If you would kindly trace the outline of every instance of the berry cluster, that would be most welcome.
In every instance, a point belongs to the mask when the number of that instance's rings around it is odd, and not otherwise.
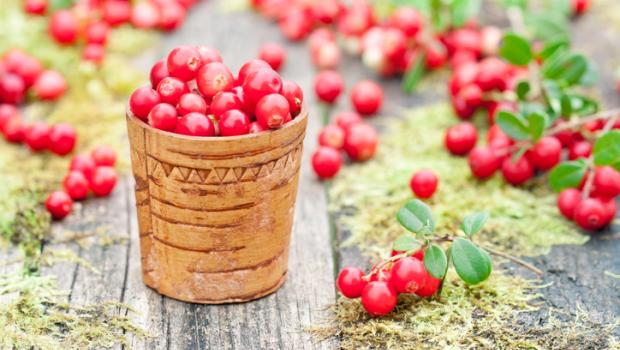
[[[129,107],[133,114],[158,129],[193,136],[233,136],[260,132],[281,127],[300,114],[303,100],[303,92],[296,83],[282,79],[278,73],[265,61],[258,59],[250,60],[243,65],[235,77],[229,68],[223,63],[218,50],[205,46],[181,46],[172,50],[166,58],[158,62],[152,67],[150,75],[151,85],[139,88],[130,96]]]
[[[13,143],[24,143],[34,152],[39,152],[44,150],[48,150],[58,155],[63,156],[72,152],[76,143],[77,134],[75,129],[70,125],[66,123],[60,123],[52,126],[40,121],[29,123],[24,122],[21,117],[19,111],[15,106],[7,104],[0,104],[0,130],[7,141]]]
[[[104,197],[110,195],[116,185],[118,176],[114,167],[116,160],[116,155],[114,151],[107,146],[98,146],[89,154],[83,154],[77,155],[71,160],[68,172],[62,181],[63,191],[55,191],[49,194],[45,202],[45,206],[53,218],[57,220],[62,220],[71,213],[73,201],[78,201],[86,199],[91,191],[96,197]]]
[[[166,31],[172,31],[179,27],[183,22],[189,9],[195,4],[197,0],[155,0],[141,1],[134,4],[127,0],[75,0],[71,8],[58,10],[50,15],[48,27],[49,35],[58,43],[64,45],[73,45],[79,42],[84,42],[82,54],[83,59],[98,64],[104,59],[106,44],[110,29],[128,23],[136,28],[145,29],[152,29],[156,28]],[[24,11],[33,15],[45,15],[48,9],[48,0],[24,0]]]
[[[39,100],[56,100],[64,94],[67,88],[67,84],[63,76],[59,73],[53,70],[46,70],[42,63],[38,59],[19,49],[11,49],[4,53],[0,59],[0,103],[4,103],[16,105],[24,102],[26,96],[29,91]]]

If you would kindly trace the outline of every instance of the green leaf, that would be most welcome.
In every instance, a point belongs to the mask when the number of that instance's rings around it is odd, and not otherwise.
[[[505,133],[512,138],[516,140],[526,140],[530,138],[530,134],[528,126],[523,118],[512,113],[507,111],[499,111],[496,118],[496,122]]]
[[[527,96],[531,89],[530,83],[526,80],[522,80],[516,85],[516,89],[515,89],[518,99],[522,101],[526,100]]]
[[[426,54],[421,52],[416,59],[406,72],[403,80],[402,87],[403,91],[408,94],[412,93],[415,88],[423,76],[426,70],[425,65]]]
[[[562,95],[560,99],[560,115],[563,116],[571,116],[573,113],[573,104],[572,100],[569,95]]]
[[[527,65],[531,61],[533,56],[531,47],[528,41],[524,38],[514,33],[505,34],[500,47],[499,52],[501,56],[514,65],[523,66]]]
[[[420,249],[421,245],[413,235],[409,234],[403,234],[394,241],[393,244],[392,249],[396,251],[407,251]]]
[[[446,253],[444,251],[441,247],[435,244],[431,244],[425,251],[424,260],[424,265],[429,274],[434,277],[440,279],[444,277],[447,270],[448,264]]]
[[[462,27],[469,19],[476,16],[480,12],[481,2],[480,0],[453,0],[451,5],[452,15],[452,26],[456,28]]]
[[[594,161],[596,165],[609,165],[614,164],[620,161],[620,131],[616,130],[613,130],[606,133],[596,141],[593,150],[594,157]]]
[[[577,94],[573,94],[571,95],[566,95],[569,97],[571,106],[573,113],[582,116],[591,115],[599,111],[599,104],[596,100],[589,97]]]
[[[458,275],[466,284],[477,284],[487,279],[492,271],[492,264],[490,258],[486,252],[478,247],[472,242],[470,240],[459,237],[454,240],[450,251],[453,264]]]
[[[536,12],[528,12],[524,17],[526,23],[526,27],[533,33],[534,38],[542,40],[544,42],[556,42],[562,40],[569,41],[570,39],[568,28],[568,23],[565,16],[560,13],[556,13],[552,11],[538,11]]]
[[[552,169],[549,175],[549,181],[553,190],[557,192],[567,188],[574,188],[578,187],[586,173],[588,167],[584,159],[578,159],[580,160],[569,161],[561,163]]]
[[[397,214],[397,219],[403,227],[412,232],[417,233],[432,233],[434,230],[434,223],[430,209],[427,205],[418,199],[415,199],[408,202],[405,206],[401,208]]]
[[[58,10],[71,8],[70,7],[74,5],[74,0],[51,0],[50,5],[50,12],[54,12]]]
[[[545,78],[561,81],[568,85],[573,85],[579,82],[588,70],[588,62],[584,55],[578,54],[571,54],[564,52],[559,52],[558,56],[554,55],[547,61],[545,63],[542,70]]]
[[[546,60],[559,50],[565,50],[569,48],[570,47],[570,43],[566,40],[562,39],[554,41],[553,41],[549,43],[542,49],[538,55],[544,61]]]
[[[467,236],[471,236],[476,233],[480,231],[482,227],[486,222],[489,216],[488,212],[480,212],[476,213],[473,213],[465,217],[460,227]]]
[[[547,118],[544,114],[538,113],[534,113],[527,115],[527,119],[529,132],[532,140],[537,142],[542,136],[544,131],[547,124]]]

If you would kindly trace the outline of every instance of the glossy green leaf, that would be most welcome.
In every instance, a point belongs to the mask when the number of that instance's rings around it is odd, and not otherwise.
[[[480,0],[453,0],[451,5],[452,19],[452,26],[456,28],[462,27],[468,20],[476,16],[480,12],[481,2]]]
[[[502,130],[509,136],[514,139],[519,140],[526,140],[530,138],[530,134],[528,126],[526,122],[523,118],[512,113],[507,111],[498,111],[496,118],[496,122]]]
[[[403,91],[408,94],[412,93],[415,88],[423,76],[426,70],[425,63],[426,57],[426,53],[421,53],[415,60],[409,68],[405,74],[403,81],[402,86]]]
[[[446,253],[444,251],[441,247],[435,244],[431,244],[426,250],[424,256],[424,265],[429,274],[434,277],[440,279],[444,277],[447,270],[448,264]]]
[[[489,215],[487,212],[480,212],[476,213],[473,213],[465,217],[460,227],[467,236],[471,236],[476,233],[480,231],[488,219]]]
[[[531,89],[530,83],[528,81],[524,80],[519,82],[518,83],[515,90],[518,98],[518,99],[522,101],[527,99],[527,96]]]
[[[534,113],[527,115],[526,120],[527,118],[529,133],[533,141],[538,141],[544,133],[545,128],[547,124],[547,118],[544,114],[538,113]]]
[[[549,175],[549,181],[553,190],[557,192],[567,188],[574,188],[578,187],[586,173],[588,167],[584,159],[578,159],[580,160],[569,161],[561,163],[552,169]]]
[[[405,206],[401,208],[397,214],[397,219],[401,224],[404,227],[408,230],[415,233],[432,233],[435,226],[430,208],[424,203],[417,199],[415,199],[408,202]]]
[[[514,33],[508,33],[504,35],[499,51],[500,55],[505,59],[514,65],[523,66],[527,65],[531,61],[533,56],[531,47],[529,42],[523,37]]]
[[[396,239],[393,243],[392,249],[396,251],[407,251],[420,249],[421,245],[417,239],[413,235],[409,234],[403,234]]]
[[[478,247],[472,242],[470,240],[459,237],[454,240],[450,252],[453,264],[458,275],[464,282],[471,285],[480,283],[488,278],[492,270],[492,264],[489,256],[485,251]]]
[[[593,150],[594,157],[594,161],[596,165],[609,165],[614,164],[620,161],[620,131],[616,130],[611,130],[598,139],[595,143]]]

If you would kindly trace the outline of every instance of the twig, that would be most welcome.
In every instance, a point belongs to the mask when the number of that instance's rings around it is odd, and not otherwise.
[[[611,129],[615,121],[620,115],[620,108],[615,108],[617,109],[613,109],[599,112],[595,114],[585,117],[571,119],[570,121],[566,123],[549,129],[545,134],[547,136],[553,135],[559,132],[567,130],[571,130],[577,127],[585,124],[589,122],[598,120],[603,119],[609,119],[608,123],[605,125],[604,131]],[[612,119],[614,122],[611,122]]]
[[[490,253],[494,255],[502,257],[512,261],[532,271],[538,275],[541,276],[545,273],[531,264],[525,261],[518,258],[496,250],[487,246],[481,246]]]

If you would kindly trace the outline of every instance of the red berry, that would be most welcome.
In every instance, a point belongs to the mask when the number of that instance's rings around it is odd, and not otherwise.
[[[26,92],[27,87],[23,79],[19,75],[11,73],[7,73],[0,77],[0,101],[7,103],[15,104],[19,104],[24,100]]]
[[[598,230],[602,228],[607,224],[608,212],[601,200],[593,198],[588,198],[583,200],[576,205],[574,213],[574,221],[582,228],[588,230]]]
[[[574,214],[576,206],[578,205],[582,198],[582,194],[578,189],[569,188],[560,192],[557,201],[557,205],[562,215],[571,220],[574,218]]]
[[[165,103],[160,103],[153,107],[148,115],[148,123],[155,128],[167,131],[171,131],[175,130],[178,121],[176,109],[172,105]]]
[[[25,126],[22,122],[20,116],[14,116],[8,120],[2,129],[5,138],[8,142],[15,143],[19,143],[23,141],[25,137]]]
[[[249,133],[252,134],[260,133],[261,132],[271,130],[269,129],[264,127],[259,123],[255,121],[250,123]]]
[[[178,103],[176,107],[178,114],[182,116],[192,112],[204,114],[207,114],[208,107],[207,103],[202,96],[196,93],[186,93],[181,96]]]
[[[71,11],[67,10],[59,10],[53,14],[49,21],[49,26],[48,30],[52,37],[60,44],[71,44],[75,42],[77,38],[79,25],[78,21]]]
[[[334,118],[334,123],[346,132],[348,131],[350,127],[363,121],[361,116],[355,112],[349,111],[344,111],[337,114]]]
[[[202,63],[204,64],[208,64],[214,62],[223,62],[222,58],[219,51],[211,47],[203,45],[196,47],[201,57]]]
[[[578,16],[583,14],[587,11],[590,6],[591,2],[591,0],[572,0],[572,6],[573,14]]]
[[[388,265],[383,268],[377,271],[370,276],[370,281],[384,281],[389,283],[392,277],[392,265]],[[375,268],[374,266],[373,269]]]
[[[445,47],[439,41],[434,41],[429,44],[426,48],[426,58],[425,65],[426,63],[426,68],[430,70],[434,70],[439,68],[444,65],[447,60],[447,52]]]
[[[156,89],[160,81],[169,76],[166,60],[161,60],[157,62],[156,62],[151,69],[150,74],[150,79],[151,85],[153,89]]]
[[[209,99],[210,99],[219,92],[224,91],[229,91],[233,88],[234,78],[230,70],[222,62],[213,62],[203,66],[198,72],[196,80],[198,88],[202,95]]]
[[[205,115],[200,113],[192,112],[185,115],[179,119],[175,132],[181,134],[193,136],[215,136],[215,126],[212,120]]]
[[[83,60],[93,62],[91,63],[99,64],[103,61],[105,54],[105,49],[103,45],[99,44],[87,44],[84,49],[82,55]]]
[[[338,150],[342,149],[344,145],[345,135],[344,129],[343,131],[339,126],[331,124],[333,125],[328,125],[321,129],[318,137],[318,141],[319,145],[333,148]]]
[[[258,57],[262,60],[266,62],[270,65],[272,69],[278,71],[286,59],[286,52],[284,48],[280,44],[274,43],[265,43],[260,49]]]
[[[335,176],[339,171],[341,167],[342,163],[342,157],[339,151],[329,147],[322,146],[317,148],[314,152],[312,156],[312,165],[315,172],[319,178],[324,179],[329,179]]]
[[[446,147],[453,155],[464,155],[470,152],[477,142],[477,131],[474,125],[468,122],[462,122],[447,129],[444,141]]]
[[[50,128],[46,123],[42,122],[35,122],[25,128],[25,136],[24,140],[31,150],[36,152],[43,150],[47,148],[49,144]]]
[[[53,218],[57,220],[62,220],[71,213],[73,203],[70,197],[65,193],[61,191],[56,191],[49,194],[45,202],[46,209],[50,213]]]
[[[265,127],[273,129],[278,128],[283,125],[287,117],[290,113],[289,104],[284,96],[277,94],[271,94],[265,96],[258,101],[255,112],[256,118],[259,123]]]
[[[286,38],[292,41],[297,41],[301,40],[307,36],[311,29],[313,24],[312,17],[303,10],[298,7],[291,7],[290,10],[283,14],[278,23],[280,30]]]
[[[361,269],[354,267],[344,267],[340,272],[337,279],[337,286],[340,291],[345,297],[350,298],[357,298],[361,296],[363,290],[367,283],[367,282],[362,279],[365,274]]]
[[[198,71],[203,65],[202,59],[200,54],[196,48],[192,46],[180,46],[173,49],[169,54],[167,58],[167,69],[170,76],[177,78],[183,81],[193,80],[195,78]]]
[[[109,166],[113,167],[116,162],[116,154],[113,149],[106,145],[100,145],[91,151],[91,157],[94,162],[97,166]]]
[[[242,110],[243,106],[241,101],[235,92],[224,91],[217,93],[213,98],[210,107],[210,111],[217,121],[221,116],[221,115],[227,111],[235,109],[238,110]]]
[[[495,89],[503,90],[506,85],[505,78],[507,75],[507,63],[496,57],[490,57],[482,60],[479,65],[478,75],[476,81],[477,85],[484,91],[489,91]]]
[[[117,26],[127,22],[130,20],[132,11],[131,3],[127,1],[121,0],[106,0],[101,7],[102,15],[103,20],[112,26]]]
[[[34,15],[44,15],[47,9],[47,0],[25,0],[24,3],[24,11],[27,13]]]
[[[415,293],[416,291],[424,286],[425,278],[425,270],[423,262],[412,257],[406,257],[398,260],[393,264],[392,273],[390,284],[398,293]]]
[[[502,173],[507,182],[513,185],[518,185],[522,184],[534,176],[534,169],[527,157],[523,156],[517,161],[513,163],[512,157],[508,157],[503,161],[502,166]]]
[[[581,158],[589,158],[592,153],[592,148],[593,150],[592,144],[588,141],[579,141],[572,143],[569,148],[569,160],[575,160]]]
[[[156,27],[160,21],[160,13],[158,8],[151,2],[144,1],[136,4],[133,7],[130,21],[133,26],[140,29],[148,29]]]
[[[461,89],[465,86],[472,84],[475,80],[478,73],[478,65],[472,62],[464,64],[455,69],[449,83],[449,90],[452,96],[456,96]]]
[[[301,111],[303,100],[303,92],[299,85],[291,81],[283,80],[282,83],[282,89],[281,94],[286,98],[289,103],[290,112],[292,116],[297,116]]]
[[[250,123],[250,119],[246,114],[239,110],[230,110],[223,113],[220,117],[218,125],[219,127],[220,135],[225,136],[231,136],[244,135],[249,133]]]
[[[603,166],[596,169],[593,181],[593,189],[592,194],[595,196],[599,196],[605,198],[613,198],[620,195],[620,174],[617,170],[610,166]]]
[[[363,115],[368,115],[376,113],[380,109],[383,102],[383,92],[381,87],[377,83],[367,80],[361,81],[355,84],[351,92],[351,103],[357,112]]]
[[[88,155],[76,155],[71,161],[69,169],[71,171],[77,171],[82,172],[88,181],[90,182],[94,173],[96,166],[96,164],[92,158]]]
[[[147,119],[149,113],[153,107],[161,102],[160,96],[157,91],[154,90],[147,86],[138,88],[134,91],[130,97],[129,102],[129,106],[131,111],[134,115],[140,119],[145,120]]]
[[[611,198],[600,198],[601,201],[604,209],[605,210],[604,225],[605,226],[609,225],[614,219],[617,212],[617,205],[615,199]]]
[[[373,316],[382,316],[388,314],[395,308],[397,301],[397,293],[386,281],[374,281],[368,283],[363,289],[361,297],[361,302],[366,311]]]
[[[90,187],[94,194],[99,197],[108,196],[113,190],[116,184],[117,180],[117,176],[116,172],[113,167],[107,166],[99,166],[96,167],[90,182]]]
[[[44,70],[42,63],[37,59],[33,57],[29,56],[24,56],[20,61],[13,71],[13,72],[21,77],[27,87],[32,86],[38,77]]]
[[[477,147],[472,150],[469,154],[468,159],[468,163],[471,171],[474,176],[479,179],[485,179],[491,176],[500,168],[501,162],[492,149],[488,147]]]
[[[391,26],[400,29],[407,37],[411,38],[415,37],[422,27],[423,21],[421,14],[415,9],[416,8],[403,6],[404,7],[398,7],[390,16],[388,20]]]
[[[15,117],[19,117],[19,112],[17,108],[13,105],[11,104],[0,104],[0,130],[3,130],[5,125],[7,124],[10,119]]]
[[[104,44],[107,42],[107,38],[109,30],[109,27],[107,23],[103,21],[98,21],[88,25],[86,29],[86,42],[92,44]]]
[[[242,85],[246,104],[251,107],[255,106],[261,98],[267,95],[275,93],[280,93],[282,86],[282,81],[278,73],[271,69],[262,68],[249,73]]]
[[[412,177],[410,181],[410,187],[412,191],[417,197],[422,198],[428,198],[432,197],[436,190],[438,186],[438,178],[432,171],[428,170],[422,170],[415,173]]]
[[[72,152],[75,146],[77,137],[77,133],[74,127],[68,124],[64,123],[54,125],[50,130],[49,135],[49,142],[48,147],[50,151],[58,155],[63,156]]]
[[[59,73],[52,70],[48,70],[41,73],[38,77],[34,83],[32,88],[36,97],[41,100],[54,100],[58,98],[64,94],[67,88],[67,84],[63,76]]]
[[[255,59],[248,61],[244,64],[243,64],[238,73],[237,84],[242,85],[248,75],[260,69],[265,68],[271,68],[271,66],[266,62],[262,60],[258,59]]]
[[[528,156],[533,166],[540,170],[548,170],[552,168],[560,162],[562,153],[562,143],[554,137],[544,137],[540,139],[528,153]]]
[[[376,130],[370,125],[363,123],[359,123],[351,126],[346,132],[344,147],[345,151],[351,160],[356,161],[364,161],[373,157],[376,151],[378,143],[378,136]]]
[[[175,1],[166,1],[161,4],[160,9],[159,28],[165,31],[171,31],[176,29],[182,24],[185,19],[186,15],[186,9],[181,5]]]
[[[188,93],[189,89],[186,83],[176,78],[172,77],[166,77],[160,81],[157,87],[157,92],[159,93],[161,102],[167,103],[172,105],[176,105],[182,95]]]
[[[472,109],[476,109],[482,104],[483,100],[483,92],[478,86],[474,84],[464,86],[459,92],[458,95],[463,101],[468,108]]]
[[[315,93],[318,99],[322,101],[330,104],[335,102],[340,95],[344,89],[344,84],[343,80],[341,76],[338,72],[330,70],[326,70],[321,72],[315,77],[314,82],[314,87]]]
[[[441,284],[441,279],[438,279],[431,276],[426,270],[424,271],[425,277],[423,281],[423,286],[416,291],[415,294],[423,298],[432,296],[437,293],[438,289]]]
[[[463,119],[461,120],[466,120],[471,118],[475,112],[475,108],[469,107],[463,97],[459,94],[460,95],[454,96],[451,100],[452,106],[454,111],[458,118]]]
[[[89,183],[83,173],[79,171],[70,171],[65,177],[63,181],[63,187],[65,191],[69,196],[73,200],[80,200],[84,199],[88,196],[89,190]]]

